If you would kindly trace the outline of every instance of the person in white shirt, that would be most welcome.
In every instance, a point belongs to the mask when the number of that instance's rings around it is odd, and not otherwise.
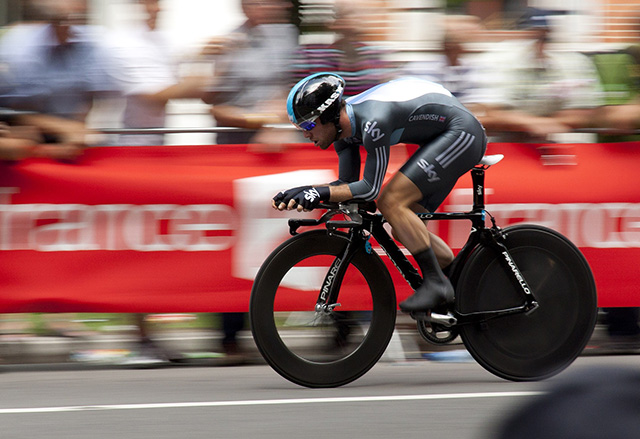
[[[122,120],[123,128],[165,128],[166,104],[170,99],[193,98],[200,98],[207,83],[207,78],[196,76],[181,78],[178,73],[178,66],[169,35],[158,28],[158,17],[161,11],[160,0],[135,0],[143,6],[146,17],[143,23],[136,23],[131,30],[119,33],[112,38],[110,44],[115,66],[111,73],[115,79],[125,97],[125,107]],[[121,136],[118,143],[122,145],[164,145],[164,134],[126,134]]]

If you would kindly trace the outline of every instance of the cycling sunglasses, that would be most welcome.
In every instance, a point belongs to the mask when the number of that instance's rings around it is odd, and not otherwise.
[[[309,131],[313,129],[317,125],[316,122],[317,118],[313,120],[307,120],[303,121],[298,124],[297,123],[297,127],[304,131]]]

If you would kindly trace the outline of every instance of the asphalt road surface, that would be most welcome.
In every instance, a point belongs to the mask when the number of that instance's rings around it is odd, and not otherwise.
[[[65,366],[3,366],[0,370],[0,439],[52,439],[215,438],[392,438],[397,437],[475,439],[491,438],[496,424],[512,409],[546,389],[555,380],[585,368],[601,365],[640,367],[640,358],[634,355],[581,357],[568,369],[557,377],[545,382],[513,383],[493,376],[473,362],[452,363],[424,361],[379,364],[357,382],[335,389],[306,389],[289,383],[265,365],[234,367],[171,367],[152,369],[95,368]]]

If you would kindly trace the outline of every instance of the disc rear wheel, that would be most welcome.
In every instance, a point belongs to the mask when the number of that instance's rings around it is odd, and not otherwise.
[[[466,347],[479,364],[498,376],[512,380],[534,380],[546,378],[559,372],[571,364],[582,351],[592,334],[597,314],[597,300],[594,280],[590,269],[584,257],[574,245],[555,231],[539,226],[516,226],[505,229],[506,238],[505,244],[537,300],[539,307],[530,313],[522,313],[497,318],[480,323],[460,326],[461,336]],[[493,249],[482,246],[472,254],[462,271],[457,287],[457,307],[460,314],[516,307],[524,303],[523,290],[513,280],[513,276],[499,259],[504,257]]]

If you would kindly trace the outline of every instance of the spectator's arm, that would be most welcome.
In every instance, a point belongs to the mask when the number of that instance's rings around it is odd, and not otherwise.
[[[636,100],[624,105],[607,105],[594,110],[594,114],[591,127],[602,128],[608,128],[626,131],[632,131],[640,128],[640,101]]]
[[[559,122],[565,124],[573,129],[580,128],[589,128],[597,126],[600,122],[599,121],[600,117],[603,113],[603,109],[599,106],[598,108],[576,109],[568,109],[562,110],[554,114],[554,118]]]
[[[154,105],[165,106],[168,101],[172,99],[187,99],[191,98],[195,99],[202,98],[205,93],[205,89],[210,78],[197,76],[193,76],[184,78],[179,82],[154,93],[138,95],[140,96],[149,103]]]
[[[571,131],[572,127],[562,118],[536,116],[528,113],[513,109],[508,109],[503,107],[487,105],[468,105],[468,107],[480,121],[489,133],[512,132],[528,133],[532,138],[546,138],[548,134],[561,133]]]
[[[22,125],[31,126],[37,129],[42,133],[56,137],[62,142],[77,144],[86,146],[86,135],[92,133],[83,123],[77,121],[44,114],[31,114],[18,116],[15,120],[16,124]]]
[[[215,119],[218,126],[235,127],[250,129],[259,129],[268,124],[274,124],[280,122],[280,119],[276,113],[249,112],[238,107],[227,105],[216,105],[211,108],[211,114]]]
[[[10,127],[3,123],[0,123],[0,160],[17,161],[30,157],[33,153],[34,148],[37,144],[34,140],[29,138],[15,135]]]
[[[35,146],[32,152],[32,156],[50,158],[58,160],[73,160],[82,155],[84,149],[87,145],[87,134],[96,134],[87,128],[83,123],[73,120],[42,114],[31,114],[15,117],[14,123],[30,127],[45,135],[49,135],[55,139],[55,143],[42,144]]]

